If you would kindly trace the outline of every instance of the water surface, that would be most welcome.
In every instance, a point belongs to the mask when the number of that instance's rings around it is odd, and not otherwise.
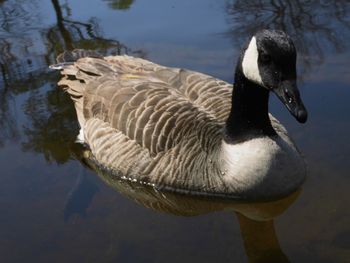
[[[350,37],[350,5],[348,1],[290,1],[191,0],[187,1],[163,0],[91,0],[87,1],[1,0],[0,6],[0,258],[2,262],[256,262],[264,256],[283,262],[350,262],[350,214],[349,209],[350,135],[350,54],[348,41]],[[309,172],[308,178],[300,194],[288,204],[284,213],[271,221],[260,223],[246,217],[238,216],[232,211],[210,212],[224,206],[195,200],[203,209],[194,216],[178,210],[160,209],[164,206],[144,201],[157,197],[157,193],[148,194],[136,202],[130,194],[141,190],[121,186],[89,169],[80,163],[79,148],[74,142],[78,130],[73,107],[67,95],[55,87],[60,75],[46,68],[62,50],[77,48],[97,49],[104,54],[127,54],[146,58],[161,64],[192,69],[232,82],[234,68],[241,45],[259,28],[276,28],[286,30],[295,41],[298,51],[299,88],[309,113],[309,122],[304,125],[297,124],[281,103],[272,96],[271,111],[287,128],[307,160]]]

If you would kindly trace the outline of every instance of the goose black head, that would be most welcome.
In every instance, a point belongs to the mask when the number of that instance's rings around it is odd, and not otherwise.
[[[289,36],[282,31],[272,30],[262,30],[255,34],[251,39],[241,58],[241,65],[244,76],[251,81],[275,93],[278,97],[285,105],[291,114],[301,123],[305,123],[307,119],[307,112],[300,97],[300,94],[296,82],[296,51],[293,43]]]

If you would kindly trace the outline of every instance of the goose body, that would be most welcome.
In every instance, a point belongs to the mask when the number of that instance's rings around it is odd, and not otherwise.
[[[250,51],[252,40],[243,51],[237,67],[234,88],[228,83],[204,74],[183,69],[162,66],[143,59],[126,56],[115,56],[101,57],[95,54],[79,50],[62,54],[58,59],[62,77],[59,85],[64,87],[74,101],[78,119],[81,129],[78,139],[88,145],[92,154],[91,158],[99,165],[115,173],[123,179],[154,186],[160,189],[196,195],[217,196],[244,199],[264,199],[286,195],[296,190],[302,183],[306,174],[304,160],[284,128],[267,110],[267,105],[260,106],[260,100],[267,100],[269,91],[264,85],[264,76],[255,76],[258,66],[254,64],[254,55]],[[302,121],[305,117],[298,109],[294,115]],[[299,95],[289,94],[288,100],[297,99]],[[246,94],[246,90],[253,91]],[[248,79],[249,74],[253,76]]]

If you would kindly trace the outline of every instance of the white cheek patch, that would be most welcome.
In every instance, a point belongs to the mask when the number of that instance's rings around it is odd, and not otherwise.
[[[246,78],[258,84],[263,86],[262,78],[261,78],[258,66],[258,52],[256,42],[256,38],[252,37],[248,47],[245,52],[242,63],[243,74],[244,74]]]

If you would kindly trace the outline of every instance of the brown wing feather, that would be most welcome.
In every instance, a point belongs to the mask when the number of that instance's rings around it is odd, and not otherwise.
[[[173,147],[187,136],[193,136],[194,131],[192,127],[202,127],[201,123],[210,124],[219,129],[227,117],[230,108],[231,88],[229,84],[206,75],[182,69],[168,68],[140,59],[123,56],[100,58],[83,58],[78,60],[70,70],[63,70],[61,74],[73,75],[77,80],[63,83],[69,89],[74,87],[73,83],[78,83],[85,86],[83,94],[83,114],[85,121],[97,118],[109,124],[110,127],[120,132],[146,149],[154,156]],[[91,127],[84,127],[87,131]]]

